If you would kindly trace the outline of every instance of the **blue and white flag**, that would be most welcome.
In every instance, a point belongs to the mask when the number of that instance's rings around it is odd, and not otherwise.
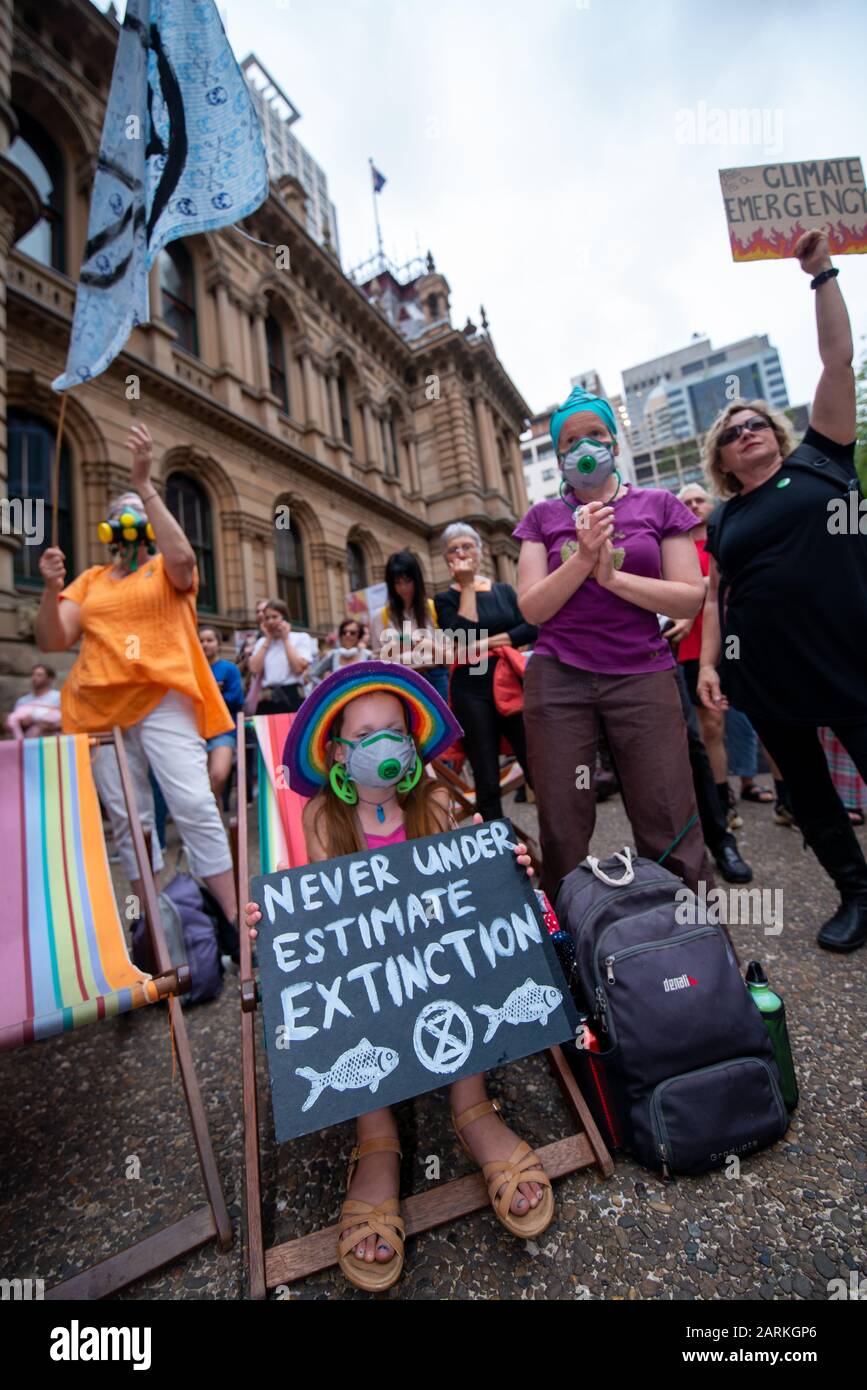
[[[388,179],[371,163],[371,169],[373,184],[373,189],[374,193],[378,193],[385,185]]]
[[[129,0],[117,50],[93,188],[87,240],[81,268],[66,371],[52,383],[57,392],[101,374],[122,349],[133,327],[149,321],[148,273],[160,250],[171,240],[234,223],[258,208],[268,195],[268,171],[260,126],[246,83],[228,43],[213,0]]]

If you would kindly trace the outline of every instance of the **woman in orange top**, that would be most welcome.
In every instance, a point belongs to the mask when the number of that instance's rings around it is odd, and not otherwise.
[[[91,567],[65,588],[65,559],[60,549],[47,548],[39,562],[45,585],[35,627],[38,646],[43,651],[67,650],[82,638],[80,652],[63,688],[61,705],[63,733],[93,733],[121,726],[144,829],[154,830],[154,806],[147,770],[150,764],[186,848],[192,872],[204,879],[232,923],[238,919],[230,849],[209,781],[204,740],[230,730],[233,724],[198,639],[196,621],[197,566],[191,544],[151,484],[152,441],[146,426],[135,425],[127,443],[133,454],[132,489],[113,500],[108,519],[117,519],[127,508],[139,511],[151,524],[158,552],[144,543],[133,549],[115,544],[113,563]],[[114,750],[103,746],[94,760],[94,779],[111,822],[115,842],[135,893],[141,890]],[[154,868],[163,866],[158,839],[153,834]]]

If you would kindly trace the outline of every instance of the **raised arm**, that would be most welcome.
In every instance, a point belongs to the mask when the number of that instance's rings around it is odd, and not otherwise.
[[[839,444],[850,444],[856,436],[856,406],[855,377],[852,364],[854,351],[850,320],[837,278],[833,276],[815,289],[818,346],[823,368],[816,391],[809,424],[817,431]],[[814,278],[832,267],[827,237],[823,231],[815,230],[804,233],[795,246],[795,252],[805,273]]]
[[[303,675],[310,665],[310,661],[297,649],[292,640],[292,625],[284,621],[281,626],[281,635],[284,645],[290,670],[294,676]]]
[[[153,527],[156,543],[163,556],[165,571],[172,585],[179,591],[189,590],[192,586],[196,561],[194,552],[183,531],[154,488],[150,476],[153,458],[151,437],[145,425],[134,425],[127,443],[133,454],[132,487],[141,496],[148,519]]]

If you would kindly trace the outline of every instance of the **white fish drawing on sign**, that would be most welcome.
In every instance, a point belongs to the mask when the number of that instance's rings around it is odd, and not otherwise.
[[[502,1022],[515,1025],[533,1021],[545,1025],[550,1014],[556,1010],[563,998],[561,991],[555,987],[540,985],[528,977],[524,984],[513,989],[500,1009],[485,1005],[474,1006],[475,1011],[487,1016],[487,1030],[482,1041],[486,1044],[493,1036]]]
[[[368,1087],[373,1095],[381,1081],[395,1069],[399,1061],[399,1054],[391,1048],[372,1045],[367,1038],[362,1038],[356,1047],[343,1053],[326,1072],[320,1073],[309,1067],[295,1068],[295,1074],[310,1082],[311,1089],[301,1111],[310,1109],[324,1089],[329,1087],[340,1092]]]

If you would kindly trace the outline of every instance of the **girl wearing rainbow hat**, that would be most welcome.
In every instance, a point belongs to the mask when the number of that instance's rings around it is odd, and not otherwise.
[[[283,757],[292,790],[310,798],[302,816],[310,863],[452,829],[448,790],[424,774],[424,766],[463,734],[460,726],[432,686],[420,674],[398,664],[370,661],[335,672],[306,699],[294,719]],[[368,1291],[384,1291],[396,1282],[404,1265],[404,1227],[398,1202],[399,1145],[392,1111],[386,1107],[359,1117],[348,1177],[348,1192],[339,1221],[338,1260],[350,1283]],[[541,1234],[554,1217],[551,1185],[534,1152],[498,1118],[498,1104],[487,1097],[483,1074],[455,1082],[451,1089],[452,1119],[463,1147],[482,1167],[495,1213],[507,1230],[525,1240]],[[246,921],[252,937],[261,914],[257,904],[247,904]],[[517,862],[533,873],[525,844],[516,845]]]

